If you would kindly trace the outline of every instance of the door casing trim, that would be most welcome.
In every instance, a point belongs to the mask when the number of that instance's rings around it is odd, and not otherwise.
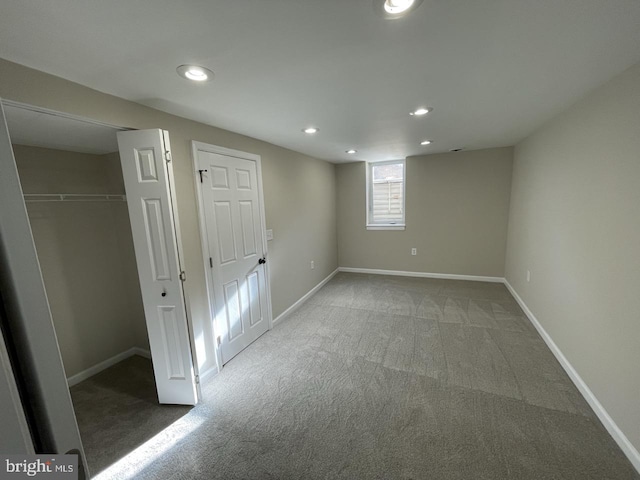
[[[260,155],[241,151],[197,141],[192,141],[192,154],[193,176],[197,200],[196,204],[197,208],[203,266],[204,270],[208,302],[208,310],[212,325],[212,340],[215,351],[217,372],[222,370],[222,359],[221,352],[216,340],[218,327],[215,322],[213,288],[214,283],[209,258],[213,258],[209,248],[208,236],[206,230],[204,201],[201,188],[200,176],[198,170],[199,152],[207,152],[255,162],[257,172],[261,222],[260,227],[260,236],[264,252],[268,257],[268,246],[266,236],[266,221],[261,160]],[[266,313],[269,331],[273,328],[269,261],[264,265],[265,269],[266,295],[267,299]]]

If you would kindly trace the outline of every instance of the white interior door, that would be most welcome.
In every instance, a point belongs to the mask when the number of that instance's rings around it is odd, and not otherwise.
[[[87,472],[87,466],[63,366],[29,221],[10,139],[0,98],[0,289],[2,293],[3,323],[2,341],[13,344],[15,378],[20,378],[24,391],[24,404],[30,407],[24,413],[31,418],[33,431],[12,432],[24,438],[0,439],[1,452],[32,453],[30,433],[38,439],[42,451],[61,454],[73,450],[80,451],[80,469]],[[12,435],[11,422],[16,421],[22,425],[13,424],[19,430],[27,426],[17,418],[5,421],[5,416],[11,416],[12,403],[0,401],[0,436]],[[16,408],[14,415],[20,415]],[[14,396],[15,403],[20,400]]]
[[[141,130],[117,133],[137,263],[157,389],[160,403],[193,405],[197,403],[196,378],[192,358],[189,332],[182,284],[184,277],[180,263],[178,234],[175,226],[177,221],[172,186],[173,178],[168,133],[161,130]]]
[[[206,230],[205,240],[207,244],[205,249],[210,255],[209,264],[212,274],[213,306],[222,364],[227,362],[269,329],[270,307],[266,261],[266,248],[259,168],[257,159],[240,158],[207,151],[205,145],[199,148],[197,143],[194,151],[200,182],[202,217]]]

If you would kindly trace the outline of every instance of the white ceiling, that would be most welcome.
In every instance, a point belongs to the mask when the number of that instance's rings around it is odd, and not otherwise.
[[[640,60],[640,0],[426,0],[410,17],[388,21],[375,13],[372,0],[112,0],[94,3],[84,0],[0,0],[0,57],[63,77],[87,86],[172,113],[260,139],[330,161],[379,160],[446,151],[460,146],[470,149],[512,145],[592,89]],[[217,74],[213,82],[196,86],[176,76],[176,66],[193,62],[210,68]],[[409,117],[409,111],[420,106],[435,107],[426,118]],[[301,133],[302,127],[317,125],[321,131],[313,137]],[[423,138],[435,141],[430,147],[418,145]],[[351,147],[359,151],[353,157],[343,152]]]
[[[3,105],[11,141],[14,144],[25,145],[92,154],[105,154],[118,151],[116,128],[87,122],[46,112],[22,108],[10,105]]]

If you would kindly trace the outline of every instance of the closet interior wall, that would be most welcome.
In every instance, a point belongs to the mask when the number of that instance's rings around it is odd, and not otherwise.
[[[148,351],[149,346],[126,201],[71,200],[67,201],[26,201],[27,208],[67,379],[135,347]],[[98,155],[19,145],[13,145],[14,152],[24,194],[125,194],[124,185],[118,153]]]

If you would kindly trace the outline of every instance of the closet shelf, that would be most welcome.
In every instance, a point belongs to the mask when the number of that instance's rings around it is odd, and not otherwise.
[[[41,202],[82,201],[92,202],[99,201],[126,201],[126,195],[120,194],[66,194],[59,193],[55,194],[24,194],[24,198],[25,202]]]

